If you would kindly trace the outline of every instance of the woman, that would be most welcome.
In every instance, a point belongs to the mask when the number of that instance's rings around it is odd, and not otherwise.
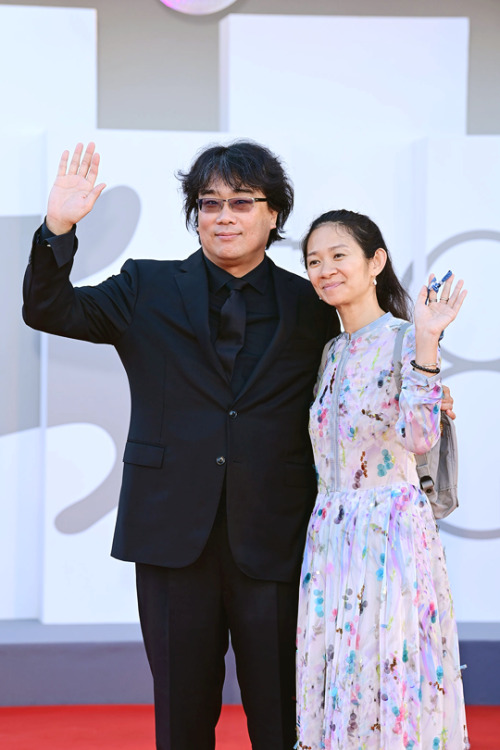
[[[439,378],[438,340],[442,331],[456,316],[466,294],[459,281],[452,291],[453,276],[443,284],[441,294],[424,286],[415,305],[414,322],[404,336],[402,358],[402,385],[399,401],[393,375],[393,352],[396,333],[403,319],[409,319],[407,294],[396,278],[387,249],[378,227],[366,216],[343,210],[325,213],[313,222],[302,246],[309,278],[320,298],[337,309],[345,331],[327,345],[310,414],[310,430],[318,476],[318,497],[309,525],[302,570],[298,622],[298,738],[297,749],[460,750],[468,747],[456,628],[442,547],[429,503],[419,487],[413,454],[427,452],[438,439],[442,390]]]

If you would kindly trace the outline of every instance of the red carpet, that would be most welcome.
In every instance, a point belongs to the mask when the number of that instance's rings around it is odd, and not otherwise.
[[[153,713],[151,706],[63,706],[59,707],[24,707],[0,708],[0,749],[5,750],[154,750]],[[467,708],[467,712],[472,750],[500,750],[500,707],[476,706]],[[225,706],[217,730],[217,750],[250,750],[244,714],[240,706]]]

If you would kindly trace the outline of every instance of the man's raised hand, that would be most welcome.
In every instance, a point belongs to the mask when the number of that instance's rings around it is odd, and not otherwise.
[[[46,222],[48,229],[56,235],[66,233],[87,214],[91,211],[97,199],[105,187],[105,183],[95,184],[97,177],[100,158],[99,154],[95,152],[95,144],[91,142],[87,147],[82,158],[83,144],[78,143],[68,167],[69,153],[66,149],[62,154],[56,179],[49,195]]]

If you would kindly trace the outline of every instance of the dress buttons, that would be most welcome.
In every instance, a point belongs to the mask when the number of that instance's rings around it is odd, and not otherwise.
[[[221,456],[216,459],[216,463],[220,466],[224,465],[226,461],[225,457],[223,456]]]
[[[233,418],[231,419],[236,419],[236,418],[238,415],[237,411],[233,410],[229,411],[229,417]]]

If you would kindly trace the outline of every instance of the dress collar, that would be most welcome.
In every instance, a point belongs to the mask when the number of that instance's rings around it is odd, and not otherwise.
[[[344,331],[341,335],[350,339],[359,337],[371,332],[377,328],[385,324],[391,320],[393,316],[390,312],[386,312],[381,316],[365,326],[350,334]]]

